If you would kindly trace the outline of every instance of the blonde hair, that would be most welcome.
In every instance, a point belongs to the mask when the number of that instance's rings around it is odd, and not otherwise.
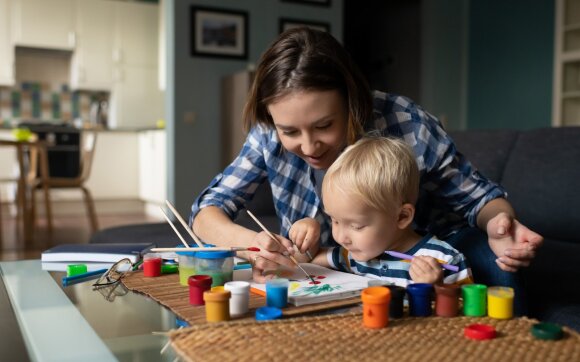
[[[331,188],[346,194],[358,197],[367,205],[377,210],[388,213],[406,203],[415,204],[418,196],[419,180],[419,170],[411,147],[399,139],[379,137],[365,137],[348,147],[329,168],[323,180],[323,193]]]

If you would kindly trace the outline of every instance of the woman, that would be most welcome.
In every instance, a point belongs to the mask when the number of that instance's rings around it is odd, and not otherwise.
[[[472,267],[475,280],[479,283],[517,287],[516,296],[520,292],[514,272],[530,263],[544,238],[518,222],[502,188],[484,177],[457,151],[453,142],[442,128],[438,120],[407,98],[371,90],[343,47],[330,34],[306,28],[297,28],[283,33],[262,56],[244,112],[244,125],[249,134],[239,156],[210,185],[193,204],[190,221],[195,232],[205,241],[222,246],[239,245],[257,245],[262,249],[259,253],[245,256],[253,263],[254,279],[264,280],[264,271],[276,269],[279,265],[294,266],[285,254],[295,252],[289,234],[301,252],[295,255],[302,260],[307,260],[303,254],[308,248],[314,255],[319,245],[331,245],[330,221],[323,211],[319,190],[324,173],[346,146],[352,144],[364,134],[370,133],[401,138],[413,148],[421,175],[420,193],[414,225],[418,233],[432,233],[445,240],[465,254]],[[269,182],[272,188],[276,210],[281,223],[280,244],[273,241],[264,232],[256,233],[231,222],[262,182]],[[292,224],[306,217],[315,218],[321,225],[320,235],[291,235]]]

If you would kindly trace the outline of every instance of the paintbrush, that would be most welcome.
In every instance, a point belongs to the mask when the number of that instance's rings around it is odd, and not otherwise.
[[[414,256],[394,251],[387,251],[383,252],[394,257],[399,258],[406,260],[411,260],[415,257]],[[447,265],[444,261],[438,260],[437,260],[441,265],[443,268],[451,271],[458,272],[459,268],[460,267],[448,264]]]
[[[186,251],[187,252],[191,251],[195,252],[204,251],[231,251],[235,252],[242,251],[249,251],[258,252],[261,250],[256,247],[205,247],[201,248],[197,247],[177,248],[165,248],[159,247],[161,248],[153,248],[149,250],[156,252],[182,252]]]
[[[249,210],[245,210],[248,214],[260,227],[271,239],[277,242],[280,246],[284,247],[282,243],[268,230],[266,228]],[[313,278],[302,268],[298,262],[292,255],[288,255],[288,256],[303,273],[311,280],[313,284],[316,284]]]

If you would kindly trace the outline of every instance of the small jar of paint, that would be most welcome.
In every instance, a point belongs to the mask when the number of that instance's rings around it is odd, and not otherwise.
[[[435,315],[443,317],[454,317],[458,315],[459,311],[459,297],[461,293],[461,288],[459,285],[449,284],[439,284],[434,286],[436,295],[435,302]]]
[[[389,305],[391,297],[390,290],[387,288],[382,286],[366,287],[361,293],[361,297],[363,305],[363,325],[368,328],[378,329],[386,327],[388,325],[389,315]]]
[[[513,308],[514,292],[513,288],[507,287],[496,286],[492,287],[489,287],[487,291],[488,315],[489,317],[497,319],[509,319],[513,317]]]
[[[268,307],[283,308],[287,307],[288,294],[289,280],[284,278],[277,278],[273,279],[266,280],[266,304]]]
[[[274,320],[282,318],[283,314],[282,309],[273,307],[269,307],[265,306],[267,307],[261,307],[256,309],[255,314],[255,319],[258,321],[265,321]]]
[[[389,307],[389,318],[402,318],[404,315],[404,298],[406,294],[406,289],[403,287],[395,285],[389,285],[387,288],[390,290],[391,296]]]
[[[143,277],[157,277],[161,275],[161,271],[162,259],[160,254],[156,253],[148,253],[143,256]]]
[[[69,264],[71,265],[67,265],[67,277],[75,276],[76,275],[88,273],[87,272],[88,269],[86,264]]]
[[[196,274],[195,266],[194,262],[195,260],[195,256],[196,252],[186,251],[183,252],[179,251],[175,253],[178,255],[178,261],[179,265],[178,269],[180,284],[183,286],[188,286],[188,278],[191,276]],[[177,247],[183,247],[182,245]],[[202,272],[198,274],[203,274]]]
[[[232,296],[230,300],[230,315],[233,317],[237,317],[243,315],[247,313],[249,308],[249,294],[250,286],[249,282],[243,281],[231,281],[224,284],[224,289],[230,291]]]
[[[229,301],[231,297],[231,293],[227,290],[219,291],[218,290],[214,291],[210,290],[203,293],[203,298],[205,302],[206,316],[207,322],[216,322],[227,321],[230,319],[229,308]]]
[[[487,297],[487,286],[480,284],[469,284],[462,286],[463,306],[463,314],[466,316],[478,317],[485,316],[487,307],[486,301]]]
[[[428,283],[416,283],[407,285],[407,291],[409,302],[409,312],[411,316],[430,316],[432,313],[432,306],[431,306],[433,291],[433,285]]]
[[[188,278],[189,292],[189,300],[190,304],[195,306],[204,305],[204,301],[203,296],[204,292],[209,291],[211,287],[212,281],[211,277],[207,275],[193,275]]]
[[[223,286],[225,283],[233,280],[234,252],[232,251],[199,251],[195,253],[194,266],[196,274],[210,275],[213,281],[212,286]]]

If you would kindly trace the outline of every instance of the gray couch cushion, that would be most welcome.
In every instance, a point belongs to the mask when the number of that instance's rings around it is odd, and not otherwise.
[[[508,191],[510,201],[517,212],[519,219],[525,224],[548,238],[574,242],[580,244],[580,235],[578,231],[580,223],[580,214],[576,209],[580,203],[580,127],[568,127],[531,130],[520,134],[513,148],[502,179],[502,184]]]
[[[501,182],[504,169],[511,149],[518,135],[518,131],[504,130],[476,130],[466,132],[462,131],[448,132],[454,141],[458,150],[479,170],[481,174],[496,182]]]

